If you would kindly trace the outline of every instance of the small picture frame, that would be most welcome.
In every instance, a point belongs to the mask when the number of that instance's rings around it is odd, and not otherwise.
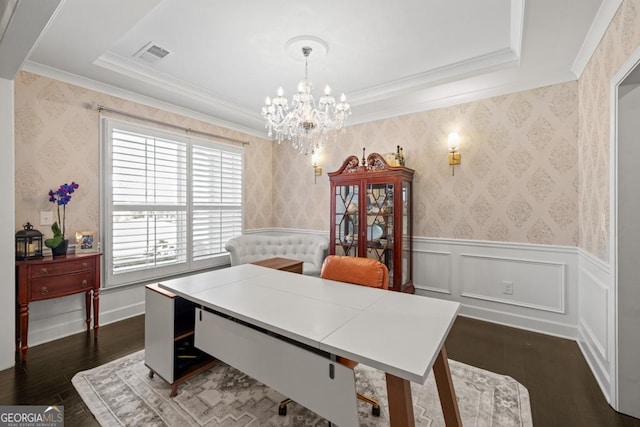
[[[76,244],[75,248],[77,253],[87,253],[96,252],[98,243],[96,236],[96,232],[92,231],[81,231],[76,233]]]

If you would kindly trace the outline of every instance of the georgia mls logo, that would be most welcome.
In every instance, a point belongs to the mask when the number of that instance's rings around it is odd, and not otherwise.
[[[0,407],[0,427],[24,427],[22,426],[35,427],[44,426],[51,427],[64,426],[64,411],[63,407],[53,406],[39,406],[19,405],[17,406],[6,406]]]

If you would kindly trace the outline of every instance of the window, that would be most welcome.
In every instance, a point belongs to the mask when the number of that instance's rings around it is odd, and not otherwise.
[[[221,143],[181,136],[109,119],[103,119],[103,169],[104,231],[103,235],[107,286],[140,282],[224,264],[229,261],[224,246],[227,240],[242,233],[242,149]]]

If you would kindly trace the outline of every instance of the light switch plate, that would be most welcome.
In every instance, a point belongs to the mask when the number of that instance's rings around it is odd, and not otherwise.
[[[46,225],[52,225],[53,223],[53,212],[51,211],[43,211],[41,212],[40,213],[40,224],[41,226]]]

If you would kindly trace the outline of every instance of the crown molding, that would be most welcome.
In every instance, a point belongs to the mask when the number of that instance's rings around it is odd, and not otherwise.
[[[519,63],[519,59],[514,51],[510,47],[497,51],[394,81],[358,92],[350,95],[352,105],[357,106],[415,92],[420,89],[446,83],[462,77],[472,77],[511,65],[515,66]],[[157,72],[140,65],[134,61],[111,52],[107,52],[97,59],[94,64],[130,78],[138,80],[197,102],[204,102],[215,110],[219,109],[231,113],[232,117],[240,123],[244,123],[248,126],[255,126],[254,130],[263,128],[263,124],[257,113],[240,108],[234,103],[220,98],[214,93],[204,91],[200,88],[181,80]],[[376,116],[375,120],[397,115],[390,109],[389,116],[383,111]],[[255,135],[265,137],[264,133]]]
[[[520,59],[512,48],[505,48],[490,53],[451,64],[375,86],[349,94],[350,103],[354,106],[382,100],[387,98],[446,83],[465,77],[473,77],[494,70],[518,65]]]
[[[621,4],[623,0],[603,0],[603,1],[596,15],[580,49],[571,67],[571,71],[575,74],[576,78],[580,78],[589,61],[599,44],[614,16]]]
[[[190,84],[184,80],[178,79],[152,69],[115,53],[108,51],[94,61],[94,65],[107,69],[116,73],[133,79],[179,95],[188,98],[197,102],[202,102],[212,107],[216,110],[221,110],[232,113],[241,122],[254,121],[257,115],[252,111],[242,108],[233,102],[225,99],[221,95],[208,91],[201,87]]]
[[[124,99],[133,102],[146,105],[218,126],[249,135],[261,138],[266,140],[265,131],[259,131],[254,128],[236,123],[190,109],[182,107],[176,105],[108,84],[103,83],[30,61],[27,61],[23,66],[22,70],[88,89]]]
[[[451,90],[452,86],[429,88],[423,94],[417,93],[412,94],[417,100],[405,100],[400,96],[395,98],[394,103],[388,103],[389,107],[382,109],[376,108],[370,113],[358,113],[356,109],[349,119],[349,126],[415,113],[454,106],[460,104],[476,101],[537,88],[577,80],[572,72],[557,72],[552,74],[545,75],[538,78],[515,81],[504,83],[499,79],[500,83],[477,90],[473,84],[463,81],[450,83],[469,90]]]

